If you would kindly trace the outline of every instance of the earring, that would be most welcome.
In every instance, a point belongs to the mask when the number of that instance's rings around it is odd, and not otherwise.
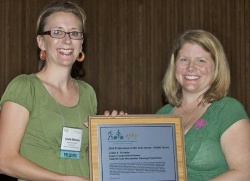
[[[40,53],[40,60],[44,60],[42,61],[46,60],[46,51],[45,50],[41,50]]]
[[[85,56],[83,52],[80,52],[79,55],[76,60],[79,62],[82,62],[84,60]]]

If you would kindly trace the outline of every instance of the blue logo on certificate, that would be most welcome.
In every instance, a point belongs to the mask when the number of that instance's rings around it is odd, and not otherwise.
[[[115,133],[114,135],[112,131],[109,131],[108,133],[108,140],[123,140],[124,137],[123,136],[119,130]]]
[[[113,130],[115,129],[111,130],[108,133],[108,140],[117,141],[134,141],[138,138],[138,134],[134,133],[135,132],[128,133],[127,132],[124,136],[119,129],[117,130]]]

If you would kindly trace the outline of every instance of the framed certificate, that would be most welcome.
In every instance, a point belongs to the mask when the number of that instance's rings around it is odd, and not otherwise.
[[[146,181],[186,181],[186,170],[185,161],[184,142],[182,121],[180,116],[155,115],[132,115],[111,117],[101,116],[95,116],[89,117],[89,145],[90,167],[90,176],[92,181],[137,181],[141,180]]]

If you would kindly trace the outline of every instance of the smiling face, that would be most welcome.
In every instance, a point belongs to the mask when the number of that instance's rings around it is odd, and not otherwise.
[[[204,50],[200,45],[196,44],[189,43],[185,43],[180,50],[176,58],[175,71],[175,77],[182,87],[183,94],[188,93],[201,95],[209,89],[213,80],[214,75],[215,65],[214,61],[211,57],[210,53]]]
[[[68,33],[65,37],[61,39],[53,38],[49,35],[38,35],[37,38],[38,45],[41,50],[45,50],[47,55],[46,59],[48,64],[54,63],[53,64],[68,66],[66,65],[72,65],[78,56],[82,49],[82,46],[83,40],[75,40],[70,38]],[[67,32],[77,31],[78,32],[82,32],[81,26],[82,28],[81,21],[74,14],[67,12],[57,12],[52,14],[47,18],[46,23],[44,30],[44,31],[59,30]]]

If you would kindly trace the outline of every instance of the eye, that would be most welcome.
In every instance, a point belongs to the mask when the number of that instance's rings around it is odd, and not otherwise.
[[[60,30],[52,30],[52,33],[55,35],[61,35],[62,33],[62,31]]]
[[[179,60],[185,62],[189,60],[185,57],[181,57],[180,59],[179,57]]]
[[[198,63],[206,63],[206,60],[204,59],[198,59]]]
[[[72,35],[70,36],[77,37],[81,36],[80,33],[81,32],[74,31],[69,33]]]

